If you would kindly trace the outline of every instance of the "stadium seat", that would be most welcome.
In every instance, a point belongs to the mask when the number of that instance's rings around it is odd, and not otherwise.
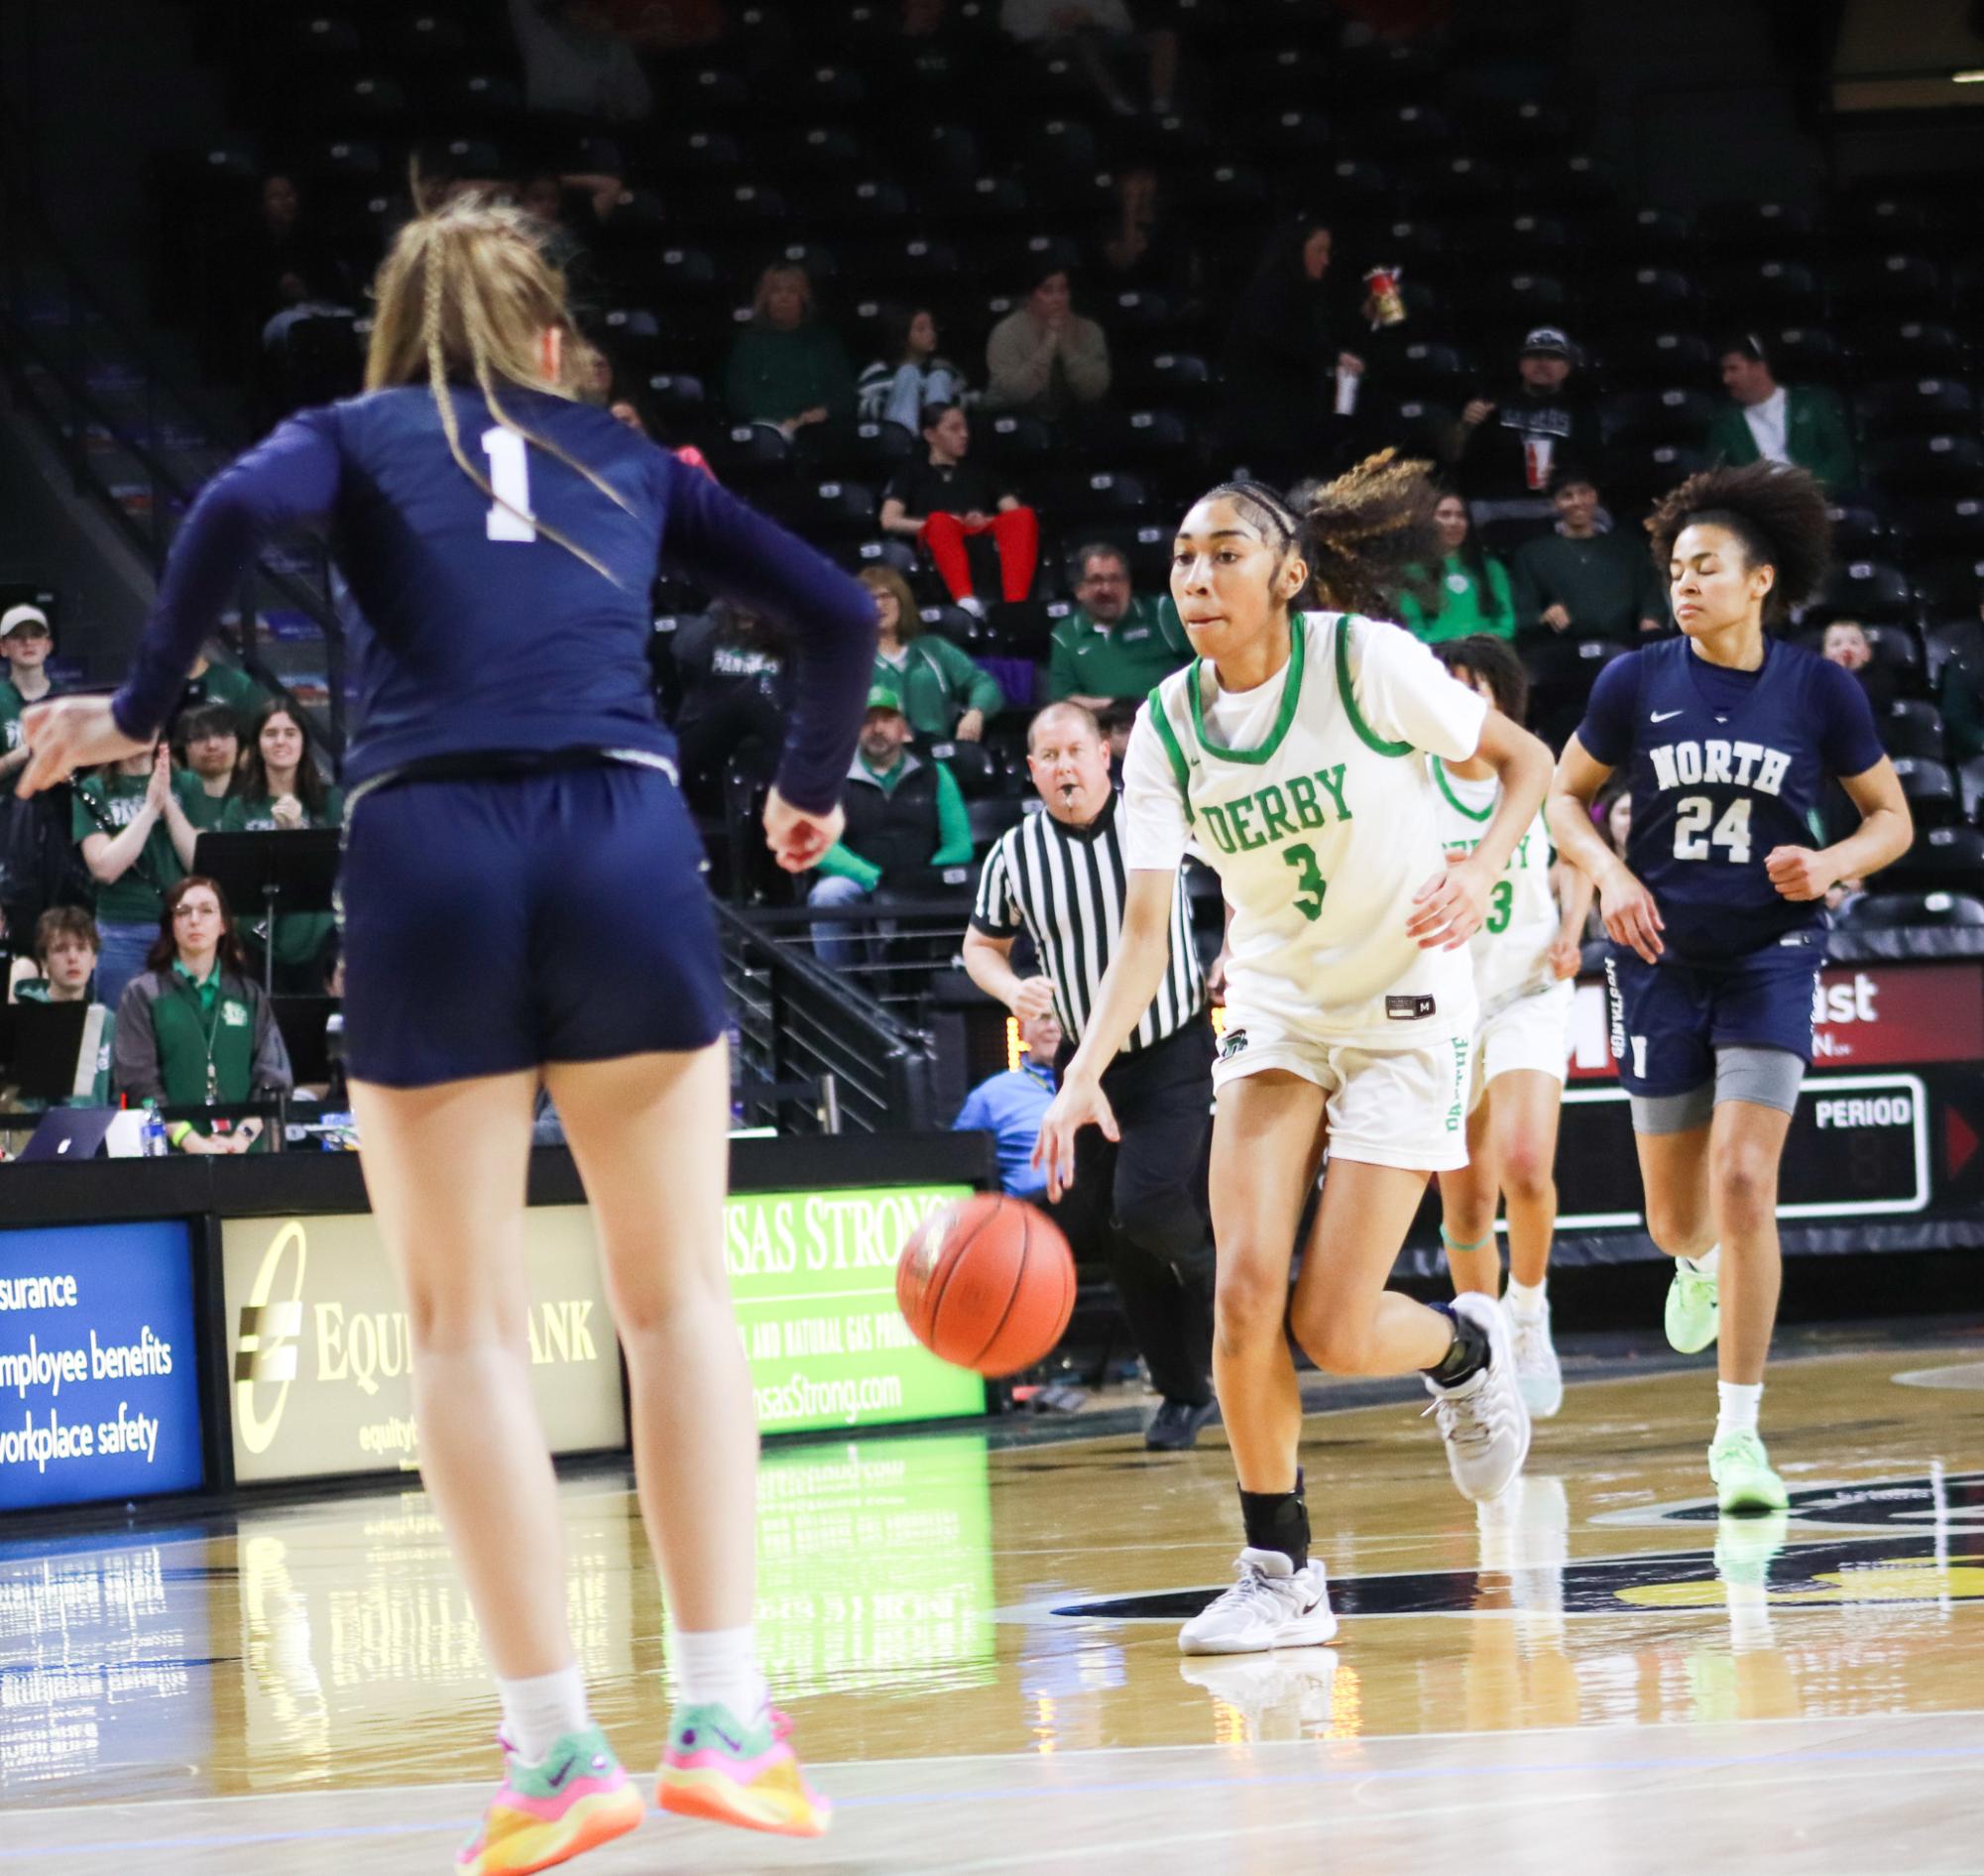
[[[1844,313],[1854,314],[1891,308],[1902,313],[1918,313],[1941,304],[1944,283],[1941,271],[1931,259],[1920,253],[1897,252],[1835,271],[1833,283],[1834,301]]]
[[[977,798],[967,796],[967,809],[975,857],[982,859],[1002,835],[1021,822],[1028,810],[1024,799],[1001,793],[991,793]]]
[[[1966,367],[1966,349],[1958,328],[1944,322],[1882,313],[1856,321],[1848,329],[1845,337],[1864,375],[1879,377],[1910,374],[1921,376],[1960,376]]]
[[[967,800],[975,801],[1003,794],[998,766],[992,753],[979,743],[956,741],[947,739],[930,744],[926,754],[948,766]]]
[[[1893,380],[1873,385],[1855,395],[1852,404],[1864,435],[1872,442],[1896,437],[1959,432],[1976,426],[1977,401],[1970,387],[1961,380],[1937,377]]]
[[[1881,507],[1868,498],[1849,497],[1828,502],[1827,514],[1832,526],[1832,551],[1836,559],[1851,560],[1888,558],[1891,532],[1890,524]]]
[[[1933,826],[1920,833],[1910,850],[1882,876],[1884,883],[1916,890],[1940,890],[1975,895],[1984,893],[1984,830],[1974,826]]]
[[[1693,276],[1678,267],[1643,263],[1630,265],[1601,277],[1597,285],[1599,303],[1617,307],[1628,316],[1645,323],[1682,323],[1698,308],[1700,293]]]
[[[1908,577],[1899,567],[1882,561],[1856,560],[1835,565],[1815,605],[1815,613],[1827,617],[1847,617],[1865,620],[1899,621],[1913,616],[1914,594]]]
[[[974,453],[986,462],[1022,473],[1050,462],[1059,451],[1051,428],[1034,418],[1005,411],[987,418],[981,413],[973,423]]]
[[[908,579],[913,579],[919,570],[917,550],[911,540],[898,536],[880,535],[848,544],[838,558],[856,572],[872,567],[885,567]]]
[[[1842,930],[1900,930],[1984,927],[1984,898],[1941,890],[1926,892],[1906,891],[1872,893],[1846,906],[1840,920]]]
[[[1600,408],[1600,422],[1606,441],[1631,445],[1669,442],[1698,444],[1716,413],[1718,402],[1703,391],[1671,387],[1662,390],[1624,393],[1605,399]]]
[[[1958,551],[1969,550],[1984,557],[1984,489],[1974,494],[1936,495],[1898,498],[1887,504],[1896,536],[1906,539],[1914,550]]]
[[[1803,208],[1779,201],[1725,201],[1704,206],[1694,223],[1698,239],[1714,252],[1738,258],[1763,253],[1776,253],[1789,256],[1808,252],[1816,239],[1812,215]]]
[[[1774,369],[1788,383],[1814,383],[1836,388],[1847,375],[1850,363],[1848,351],[1835,332],[1824,326],[1802,323],[1765,331],[1764,336]]]
[[[1960,818],[1961,799],[1952,769],[1944,762],[1912,758],[1898,758],[1894,764],[1918,827],[1923,828],[1946,825]]]
[[[1490,212],[1505,205],[1509,195],[1509,176],[1499,164],[1465,155],[1457,157],[1441,156],[1413,167],[1406,179],[1407,194],[1417,213],[1427,218],[1459,217]]]
[[[1730,261],[1709,272],[1706,289],[1708,297],[1722,319],[1727,323],[1811,318],[1823,314],[1826,293],[1816,274],[1808,264],[1781,256],[1766,259]]]
[[[1947,617],[1967,612],[1974,616],[1984,597],[1984,553],[1973,552],[1942,556],[1918,564],[1913,579],[1925,611],[1933,616]]]
[[[1716,361],[1711,342],[1698,332],[1661,325],[1614,331],[1601,348],[1604,378],[1615,385],[1658,390],[1678,386],[1706,387],[1716,382]]]
[[[1153,405],[1192,410],[1204,410],[1218,394],[1209,362],[1199,354],[1164,352],[1150,357],[1125,359],[1114,364],[1112,394],[1130,405]]]
[[[1945,760],[1946,748],[1943,721],[1935,705],[1924,699],[1902,698],[1891,704],[1887,717],[1876,726],[1884,748],[1890,756],[1941,762]]]
[[[1598,218],[1589,245],[1591,251],[1616,266],[1660,265],[1691,262],[1697,254],[1692,218],[1677,210],[1643,205]]]
[[[1932,435],[1894,438],[1869,446],[1863,462],[1864,473],[1877,486],[1910,493],[1946,493],[1952,496],[1974,495],[1984,487],[1984,444],[1974,434],[1940,433]]]
[[[1973,670],[1984,671],[1984,624],[1974,615],[1926,626],[1924,633],[1926,679],[1931,690],[1939,687],[1945,666],[1952,660],[1964,662]]]
[[[1984,754],[1964,762],[1957,769],[1960,797],[1965,818],[1974,824],[1984,825]]]
[[[1163,410],[1090,408],[1075,413],[1066,427],[1074,450],[1090,460],[1132,467],[1175,465],[1191,448],[1192,436],[1188,424],[1176,413]]]

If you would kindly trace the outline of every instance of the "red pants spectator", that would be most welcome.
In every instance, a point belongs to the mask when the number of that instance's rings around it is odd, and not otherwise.
[[[991,532],[997,550],[1003,599],[1008,602],[1023,601],[1029,596],[1038,562],[1039,527],[1036,512],[1021,505],[974,525],[959,515],[941,512],[930,514],[918,536],[954,600],[961,601],[973,596],[973,583],[966,545],[967,537]]]

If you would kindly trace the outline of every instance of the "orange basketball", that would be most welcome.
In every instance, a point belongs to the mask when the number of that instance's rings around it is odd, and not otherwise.
[[[1002,1195],[979,1195],[935,1211],[915,1231],[900,1251],[896,1274],[897,1305],[917,1340],[943,1359],[994,1378],[1034,1365],[1051,1351],[1068,1326],[1076,1295],[1075,1265],[1064,1233],[1046,1215],[1028,1204]]]

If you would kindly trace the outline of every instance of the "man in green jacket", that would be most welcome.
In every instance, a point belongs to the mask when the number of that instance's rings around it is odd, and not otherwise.
[[[1794,464],[1809,471],[1827,490],[1835,493],[1855,487],[1859,475],[1852,437],[1839,402],[1829,391],[1813,386],[1781,386],[1775,378],[1762,340],[1754,334],[1741,334],[1726,342],[1720,354],[1720,377],[1733,402],[1710,423],[1705,446],[1710,457],[1736,467],[1764,459]]]
[[[911,732],[897,693],[880,684],[872,688],[860,741],[842,799],[847,821],[842,839],[821,859],[808,902],[819,907],[849,906],[881,890],[938,889],[954,882],[941,877],[947,869],[968,869],[974,855],[969,816],[957,782],[944,762],[916,757],[908,751]],[[824,962],[843,970],[862,962],[865,946],[846,923],[822,920],[813,927],[814,949]]]
[[[1170,595],[1153,598],[1134,595],[1128,561],[1119,548],[1101,542],[1083,546],[1072,559],[1077,608],[1053,630],[1049,670],[1049,698],[1053,702],[1072,701],[1100,715],[1119,699],[1140,702],[1162,680],[1190,660],[1194,652]]]

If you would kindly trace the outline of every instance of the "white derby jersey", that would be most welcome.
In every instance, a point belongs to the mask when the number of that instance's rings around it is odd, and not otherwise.
[[[1477,747],[1486,704],[1401,628],[1352,615],[1294,615],[1290,658],[1278,676],[1244,693],[1221,693],[1214,668],[1201,659],[1163,681],[1139,712],[1124,763],[1125,859],[1131,869],[1170,870],[1190,851],[1216,871],[1231,912],[1227,998],[1233,1021],[1258,1011],[1322,1039],[1381,1050],[1420,1046],[1470,1033],[1476,1016],[1472,975],[1466,951],[1422,950],[1406,929],[1416,891],[1445,867],[1433,780],[1422,752],[1465,761]]]
[[[1518,997],[1556,982],[1546,956],[1559,927],[1560,913],[1550,879],[1555,853],[1541,809],[1493,887],[1483,923],[1470,943],[1475,988],[1484,1017]],[[1493,777],[1470,780],[1455,775],[1436,755],[1427,759],[1435,786],[1441,840],[1448,854],[1471,854],[1491,819],[1499,799],[1499,782]]]

